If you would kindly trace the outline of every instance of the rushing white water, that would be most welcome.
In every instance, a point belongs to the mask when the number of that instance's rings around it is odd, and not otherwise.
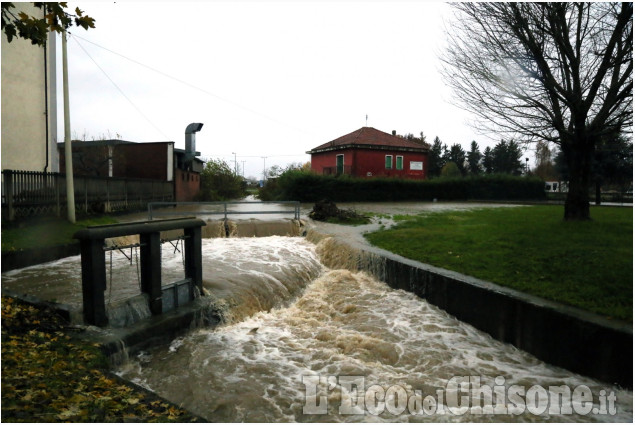
[[[120,375],[144,386],[210,420],[231,422],[338,421],[632,421],[632,392],[609,386],[544,363],[510,345],[499,342],[407,292],[394,290],[363,273],[322,269],[316,259],[314,246],[300,238],[262,238],[258,239],[229,239],[206,241],[204,248],[206,286],[223,306],[227,323],[215,329],[199,329],[173,341],[171,345],[143,353],[119,371]],[[614,394],[616,415],[567,413],[555,414],[547,410],[537,415],[526,409],[518,415],[480,414],[474,411],[458,416],[448,410],[448,399],[439,399],[437,394],[457,376],[482,376],[482,384],[497,385],[505,391],[515,385],[529,392],[535,384],[547,389],[551,386],[565,386],[573,391],[581,385],[587,385],[594,397],[593,409],[603,409],[602,403]],[[403,388],[407,395],[435,396],[440,407],[434,415],[417,414],[416,409],[384,409],[378,417],[367,409],[356,415],[340,414],[340,407],[357,400],[345,391],[344,377],[363,377],[362,398],[375,383],[387,390]],[[306,400],[307,388],[315,390],[328,401],[327,414],[303,413],[303,409],[319,402],[320,398]],[[323,377],[316,385],[309,385],[311,376]],[[386,405],[396,399],[386,396]],[[444,395],[453,394],[451,387]]]
[[[226,321],[232,321],[289,301],[296,293],[321,272],[322,266],[316,256],[313,244],[299,237],[270,236],[263,238],[238,238],[234,239],[216,238],[202,240],[202,248],[204,287],[212,296]],[[26,294],[42,300],[53,301],[65,304],[76,310],[81,309],[82,299],[81,256],[73,256],[56,261],[2,273],[2,288],[20,294]],[[117,251],[106,252],[106,275],[107,287],[104,295],[107,309],[140,294],[138,250],[123,249],[124,253]],[[162,284],[166,285],[184,278],[183,255],[183,246],[175,242],[162,244]],[[135,240],[123,241],[129,243]]]
[[[290,237],[272,236],[263,238],[246,238],[212,239],[203,240],[203,265],[204,287],[215,300],[217,307],[221,309],[225,322],[234,322],[260,311],[264,311],[288,303],[312,280],[320,274],[323,268],[316,255],[314,245],[300,237]]]

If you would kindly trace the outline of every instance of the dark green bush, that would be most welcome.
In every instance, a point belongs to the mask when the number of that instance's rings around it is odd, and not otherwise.
[[[225,161],[212,159],[207,162],[204,169],[201,173],[201,187],[199,192],[196,197],[196,200],[201,202],[218,201],[223,201],[233,199],[238,199],[244,197],[246,193],[246,184],[243,178],[235,174],[235,173]]]
[[[262,200],[295,200],[303,202],[316,202],[325,198],[335,202],[401,201],[462,200],[502,200],[545,199],[544,182],[540,179],[514,176],[502,174],[451,178],[440,178],[422,181],[394,178],[355,178],[348,176],[321,176],[310,172],[293,170],[285,173],[261,189],[260,196]]]

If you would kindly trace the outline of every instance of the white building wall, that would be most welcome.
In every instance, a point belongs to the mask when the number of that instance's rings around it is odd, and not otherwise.
[[[168,143],[167,146],[167,181],[171,181],[170,182],[174,180],[174,143]]]
[[[54,125],[52,129],[49,125],[49,141],[46,136],[47,128],[45,85],[45,51],[43,47],[32,45],[30,41],[16,37],[8,44],[5,34],[1,34],[1,149],[1,169],[44,171],[47,164],[47,149],[48,151],[48,171],[55,171],[56,151],[53,141],[56,134],[56,103],[55,96],[49,96],[49,122]],[[30,3],[15,3],[18,10],[37,17],[44,12],[36,8]],[[47,53],[50,63],[55,64],[55,42],[48,42]],[[49,93],[56,93],[55,72],[48,85]],[[55,66],[48,65],[49,79]]]

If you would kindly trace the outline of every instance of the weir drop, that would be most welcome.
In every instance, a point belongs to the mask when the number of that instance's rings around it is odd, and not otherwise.
[[[141,385],[211,421],[228,422],[266,422],[453,421],[595,421],[612,422],[633,421],[632,392],[549,365],[510,345],[499,342],[410,293],[394,289],[362,272],[328,268],[322,263],[323,257],[347,257],[347,252],[334,252],[328,237],[314,244],[305,238],[272,236],[257,238],[222,238],[204,239],[202,244],[204,288],[222,323],[212,328],[197,328],[163,346],[138,353],[116,371],[120,376]],[[588,414],[580,415],[576,409],[533,413],[526,409],[515,414],[483,414],[469,411],[458,416],[442,406],[448,399],[438,399],[439,392],[451,392],[447,382],[458,377],[480,377],[482,384],[514,386],[528,390],[535,386],[569,388],[587,386],[593,396],[593,406]],[[55,287],[59,302],[81,305],[81,278],[79,257],[70,257],[59,261],[2,274],[4,288],[16,290],[28,280],[42,298]],[[434,396],[442,407],[432,414],[416,414],[406,408],[396,412],[385,409],[375,416],[365,408],[353,415],[342,412],[342,405],[358,403],[373,384],[388,388],[403,388],[408,395]],[[105,295],[107,304],[114,304],[139,293],[133,249],[127,256],[115,251],[107,261],[110,283]],[[167,282],[182,278],[182,260],[179,249],[164,244],[162,276]],[[327,404],[325,413],[307,413],[306,405],[317,402],[310,399],[307,382],[316,382],[312,390],[319,401],[322,396]],[[341,377],[363,377],[363,386],[352,396],[341,383]],[[615,394],[615,415],[603,414],[601,394]],[[540,391],[535,397],[550,397]]]

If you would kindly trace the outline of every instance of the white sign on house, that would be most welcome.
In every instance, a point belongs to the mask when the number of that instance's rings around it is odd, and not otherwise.
[[[410,161],[410,170],[423,170],[423,162],[421,161]]]

